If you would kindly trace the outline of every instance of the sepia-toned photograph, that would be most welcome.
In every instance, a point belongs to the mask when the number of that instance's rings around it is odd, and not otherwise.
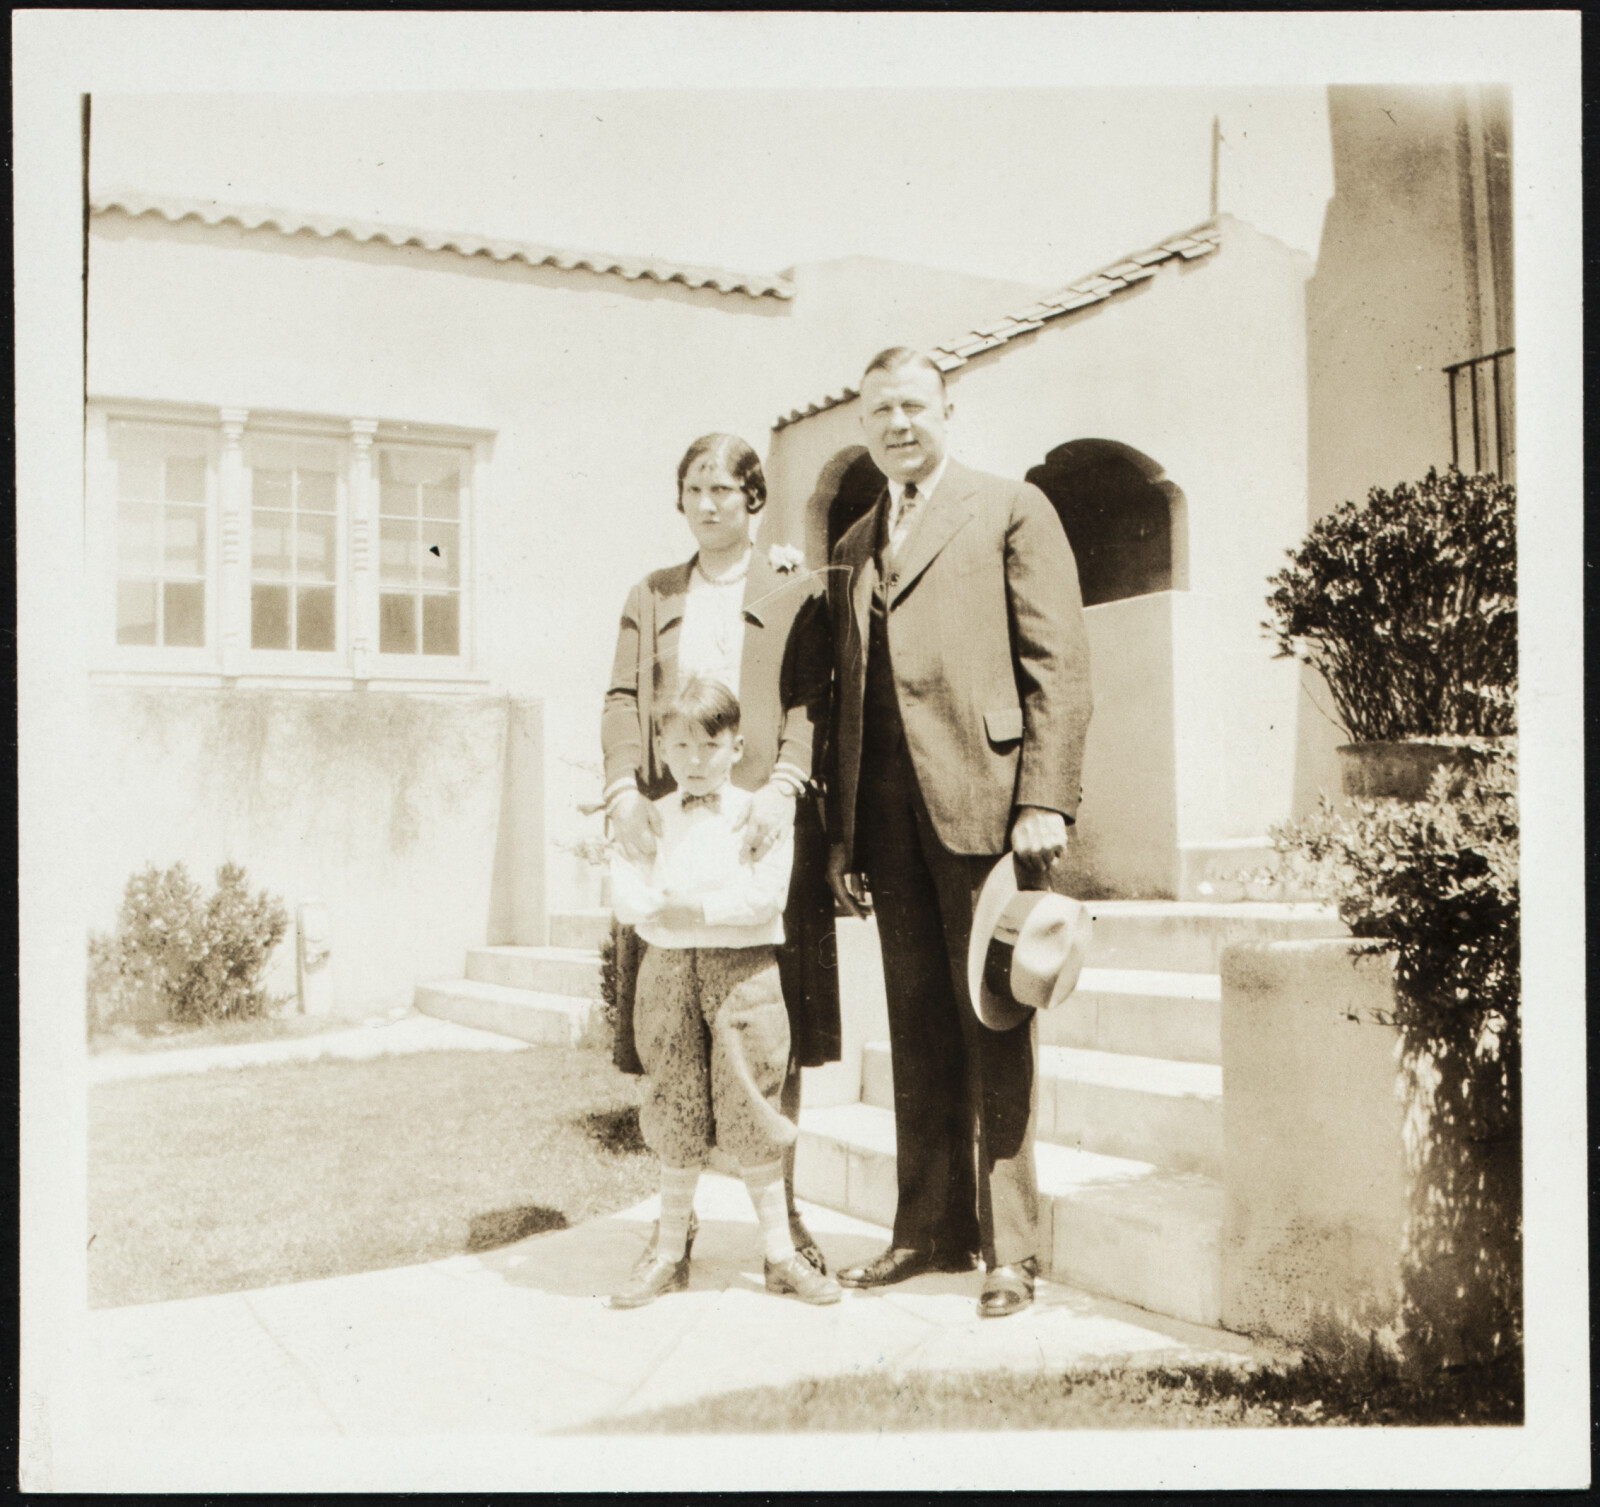
[[[17,122],[50,147],[18,157],[19,354],[30,349],[29,287],[80,323],[47,382],[18,363],[24,1243],[23,1489],[117,1491],[1402,1485],[1586,1485],[1581,784],[1578,648],[1549,625],[1578,611],[1579,483],[1577,356],[1549,290],[1577,286],[1576,15],[1544,12],[1500,63],[1508,13],[1454,17],[1481,45],[1423,63],[1448,16],[1276,18],[1296,69],[1240,46],[1242,17],[520,16],[98,15],[94,67],[42,61],[67,19],[19,13]],[[1076,39],[1108,60],[1003,76],[993,57]],[[899,19],[929,28],[918,67],[867,68]],[[1543,873],[1523,920],[1522,811]],[[78,259],[31,270],[29,228]],[[800,70],[855,38],[864,66]],[[1571,255],[1540,242],[1563,195]],[[1319,62],[1315,28],[1339,20],[1344,54]],[[947,82],[961,35],[977,42],[965,84]]]

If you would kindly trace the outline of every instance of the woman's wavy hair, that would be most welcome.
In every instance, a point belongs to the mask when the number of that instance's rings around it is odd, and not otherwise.
[[[761,511],[767,499],[767,489],[763,470],[758,455],[748,443],[738,436],[726,433],[713,433],[698,438],[689,446],[677,468],[677,508],[683,512],[683,485],[690,468],[705,455],[724,464],[744,492],[746,512],[753,515]]]

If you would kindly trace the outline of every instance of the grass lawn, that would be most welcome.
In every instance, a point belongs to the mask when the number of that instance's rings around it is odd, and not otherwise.
[[[295,1014],[185,1026],[168,1023],[122,1024],[89,1034],[88,1051],[91,1056],[119,1053],[142,1053],[300,1038],[356,1028],[363,1023],[358,1020],[325,1016],[320,1017]]]
[[[637,1129],[638,1084],[591,1051],[535,1047],[523,1052],[428,1052],[363,1061],[326,1060],[101,1083],[91,1087],[89,1101],[90,1305],[104,1307],[224,1292],[409,1264],[496,1246],[627,1206],[655,1191],[656,1174]]]
[[[1384,1425],[1521,1424],[1521,1375],[1444,1378],[1423,1384],[1329,1373],[1312,1358],[1301,1364],[1237,1368],[1212,1364],[1038,1375],[1009,1372],[921,1374],[898,1380],[885,1375],[843,1376],[719,1395],[662,1410],[599,1422],[571,1432],[650,1433],[876,1432],[1337,1426]]]

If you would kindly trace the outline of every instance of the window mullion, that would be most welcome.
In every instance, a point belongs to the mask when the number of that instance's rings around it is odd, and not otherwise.
[[[350,539],[351,543],[348,616],[353,674],[359,680],[371,679],[375,666],[378,608],[373,565],[375,527],[373,516],[372,447],[378,421],[371,419],[351,419],[352,456],[349,472]]]
[[[220,410],[223,441],[219,471],[221,527],[221,576],[217,612],[222,674],[232,677],[240,674],[240,659],[243,647],[243,630],[249,621],[248,602],[249,583],[242,559],[246,483],[242,442],[249,411],[240,407]]]

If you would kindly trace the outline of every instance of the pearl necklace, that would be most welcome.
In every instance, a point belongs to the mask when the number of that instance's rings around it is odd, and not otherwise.
[[[744,580],[748,574],[754,550],[746,552],[741,564],[731,571],[721,575],[714,576],[706,571],[697,556],[695,568],[703,581],[712,586],[726,586]]]

